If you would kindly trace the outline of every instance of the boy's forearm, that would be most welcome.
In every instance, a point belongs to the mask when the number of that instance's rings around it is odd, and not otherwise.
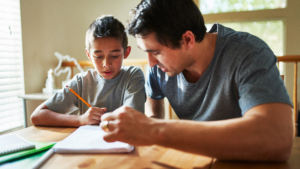
[[[42,109],[37,112],[34,112],[33,117],[32,115],[31,120],[33,125],[53,126],[65,126],[74,127],[78,127],[81,125],[80,122],[80,116],[74,115],[70,115],[57,113],[52,111],[48,109]]]

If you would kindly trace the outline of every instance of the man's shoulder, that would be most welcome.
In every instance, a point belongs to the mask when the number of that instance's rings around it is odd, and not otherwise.
[[[235,46],[239,47],[239,49],[247,48],[248,49],[256,49],[254,50],[265,48],[269,48],[269,47],[263,40],[256,36],[247,32],[236,31],[228,27],[226,27],[220,24],[217,24],[217,29],[219,41],[220,41],[227,45]]]
[[[249,33],[236,31],[230,28],[218,24],[217,27],[218,35],[217,40],[216,51],[215,53],[219,55],[223,63],[233,66],[234,65],[238,65],[245,62],[247,59],[250,63],[254,59],[264,60],[267,61],[267,60],[271,61],[275,59],[275,56],[273,52],[270,48],[264,41],[257,37]]]

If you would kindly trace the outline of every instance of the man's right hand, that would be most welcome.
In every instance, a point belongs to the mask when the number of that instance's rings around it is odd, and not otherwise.
[[[88,125],[99,124],[101,121],[101,117],[107,110],[107,108],[91,107],[84,113],[85,114],[80,115],[80,123],[81,127],[83,125]]]
[[[162,126],[159,122],[160,120],[152,118],[147,117],[142,113],[130,107],[126,106],[122,106],[111,113],[106,113],[101,117],[102,123],[101,121],[100,126],[104,131],[107,126],[108,130],[103,138],[103,139],[108,142],[120,141],[123,142],[128,143],[132,145],[137,145],[142,146],[155,144],[156,139],[156,135],[160,133],[160,127]],[[109,121],[108,124],[103,121]]]

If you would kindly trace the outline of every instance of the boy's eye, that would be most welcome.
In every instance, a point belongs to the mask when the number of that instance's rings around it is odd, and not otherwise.
[[[97,55],[93,56],[96,58],[100,58],[99,59],[103,57],[104,56],[95,56]]]

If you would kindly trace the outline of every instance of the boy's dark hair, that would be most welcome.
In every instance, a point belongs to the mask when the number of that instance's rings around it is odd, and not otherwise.
[[[193,0],[142,0],[138,6],[131,11],[132,17],[127,26],[127,33],[133,36],[137,35],[146,36],[151,33],[155,32],[157,41],[161,44],[173,48],[180,48],[180,42],[184,33],[189,30],[193,33],[195,37],[195,41],[200,42],[202,41],[206,32],[206,28],[202,14]]]
[[[125,53],[128,43],[127,33],[126,35],[125,29],[122,23],[114,17],[112,16],[102,16],[98,18],[94,20],[94,21],[89,27],[86,33],[86,40],[85,42],[87,51],[88,49],[89,51],[91,47],[91,43],[97,38],[104,37],[110,37],[115,38],[120,41],[124,50]]]

